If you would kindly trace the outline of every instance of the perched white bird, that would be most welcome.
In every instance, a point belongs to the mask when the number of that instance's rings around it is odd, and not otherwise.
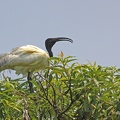
[[[55,38],[49,38],[45,41],[45,45],[48,52],[48,53],[41,49],[37,47],[32,45],[28,45],[20,47],[14,48],[11,52],[5,53],[0,55],[0,71],[2,71],[6,69],[11,69],[16,71],[16,74],[23,74],[24,76],[28,75],[28,78],[29,85],[31,89],[30,91],[31,93],[34,92],[32,87],[33,87],[31,82],[29,80],[31,80],[31,72],[32,74],[35,70],[36,71],[46,68],[48,65],[48,61],[49,57],[53,57],[53,54],[51,50],[53,45],[57,42],[60,41],[68,41],[72,43],[73,42],[70,38],[62,37],[59,37]]]

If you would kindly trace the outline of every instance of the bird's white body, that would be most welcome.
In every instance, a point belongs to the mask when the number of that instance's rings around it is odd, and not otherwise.
[[[18,47],[13,49],[11,52],[0,55],[0,71],[2,71],[6,69],[10,69],[15,70],[17,74],[21,74],[21,73],[25,76],[26,76],[28,72],[33,72],[37,70],[37,71],[43,69],[48,66],[48,62],[49,56],[45,51],[35,46],[31,45],[25,45],[27,46]]]

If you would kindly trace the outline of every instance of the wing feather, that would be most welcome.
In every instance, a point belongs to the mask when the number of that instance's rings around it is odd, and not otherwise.
[[[49,55],[43,50],[35,46],[31,45],[27,45],[27,46],[18,47],[13,49],[10,53],[1,54],[0,57],[0,71],[7,69],[11,69],[16,70],[17,73],[22,73],[23,75],[26,71],[27,74],[28,71],[32,71],[32,72],[39,69],[43,69],[44,67],[48,66],[48,61]]]

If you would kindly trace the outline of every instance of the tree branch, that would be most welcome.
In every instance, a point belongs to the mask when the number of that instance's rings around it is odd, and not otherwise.
[[[71,102],[66,109],[61,112],[60,115],[60,116],[69,110],[72,105],[78,100],[83,93],[83,89],[81,92],[82,93],[77,94],[76,96]]]

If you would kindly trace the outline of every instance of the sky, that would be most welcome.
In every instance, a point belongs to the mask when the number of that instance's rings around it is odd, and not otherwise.
[[[54,56],[57,56],[62,50],[66,56],[75,56],[78,60],[79,63],[83,64],[88,63],[88,59],[92,64],[95,60],[97,63],[97,65],[108,66],[113,66],[120,67],[120,27],[120,0],[62,0],[15,0],[0,0],[0,53],[9,52],[12,48],[16,47],[29,44],[35,45],[45,50],[46,51],[44,43],[47,38],[54,37],[67,37],[71,38],[74,42],[73,44],[66,42],[60,42],[54,45],[53,50]]]

